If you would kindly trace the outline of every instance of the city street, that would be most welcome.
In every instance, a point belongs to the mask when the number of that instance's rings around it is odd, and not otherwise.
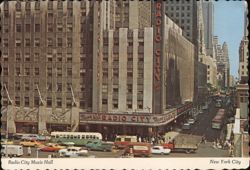
[[[200,113],[197,118],[197,120],[193,126],[192,124],[191,130],[182,132],[185,133],[201,136],[205,136],[207,140],[207,141],[212,142],[218,138],[220,138],[220,135],[222,135],[222,131],[225,130],[212,129],[211,124],[212,119],[213,119],[216,114],[218,110],[219,109],[215,107],[215,103],[213,100],[209,105],[207,110],[203,110],[203,113]]]

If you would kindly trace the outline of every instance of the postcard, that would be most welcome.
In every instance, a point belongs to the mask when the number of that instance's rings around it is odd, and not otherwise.
[[[50,0],[36,1],[17,0],[0,2],[1,78],[1,160],[3,169],[9,170],[30,169],[48,170],[55,169],[193,169],[244,169],[249,167],[248,105],[249,101],[248,68],[248,12],[247,3],[243,1],[232,1],[158,0],[130,1],[114,0],[102,1]]]

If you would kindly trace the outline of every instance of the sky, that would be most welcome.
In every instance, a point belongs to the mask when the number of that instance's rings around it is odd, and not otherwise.
[[[214,1],[214,35],[218,36],[219,42],[222,46],[223,42],[227,43],[229,51],[230,67],[230,74],[234,76],[234,77],[238,77],[239,59],[239,48],[240,42],[243,37],[244,31],[244,1],[230,1],[220,0],[218,1]]]

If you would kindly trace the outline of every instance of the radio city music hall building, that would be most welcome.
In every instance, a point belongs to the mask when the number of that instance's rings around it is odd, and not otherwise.
[[[24,132],[37,132],[58,130],[79,131],[98,131],[105,135],[112,134],[135,134],[147,135],[165,131],[173,121],[186,114],[191,110],[194,90],[194,45],[183,36],[181,28],[165,15],[163,2],[123,1],[93,2],[63,1],[17,2],[5,2],[1,4],[1,22],[2,27],[1,34],[2,40],[1,49],[3,56],[1,60],[2,69],[1,82],[4,86],[1,91],[2,97],[2,127],[11,133],[20,132],[21,128]]]

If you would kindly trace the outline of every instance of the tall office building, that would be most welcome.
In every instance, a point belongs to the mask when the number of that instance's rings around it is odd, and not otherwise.
[[[217,74],[218,74],[217,78],[219,82],[218,87],[224,89],[229,87],[230,73],[230,65],[229,60],[228,47],[226,42],[224,42],[222,46],[220,45],[218,40],[218,36],[214,36],[213,43],[214,41],[214,46],[216,58],[217,68]]]
[[[248,20],[247,15],[248,11],[247,7],[247,3],[245,3],[244,21],[244,35],[241,41],[239,48],[239,75],[240,83],[243,84],[247,83],[249,79],[248,64],[248,56],[249,58],[248,45],[249,42],[248,37],[248,28],[247,30],[248,24]]]
[[[207,55],[214,57],[213,48],[214,48],[213,45],[214,26],[214,6],[212,1],[210,0],[208,1],[202,1],[203,20],[204,24],[204,35],[206,50]]]
[[[107,133],[142,134],[148,134],[168,128],[168,124],[182,115],[189,113],[192,106],[194,83],[194,45],[182,35],[182,29],[166,16],[164,10],[164,4],[160,2],[155,3],[139,1],[128,2],[120,1],[37,1],[6,1],[0,5],[1,13],[1,49],[2,53],[1,62],[2,69],[1,82],[4,86],[1,92],[3,98],[1,112],[2,127],[11,133],[22,132],[36,133],[36,132],[60,130],[75,131],[97,131]],[[133,21],[134,17],[138,17],[138,22]]]

